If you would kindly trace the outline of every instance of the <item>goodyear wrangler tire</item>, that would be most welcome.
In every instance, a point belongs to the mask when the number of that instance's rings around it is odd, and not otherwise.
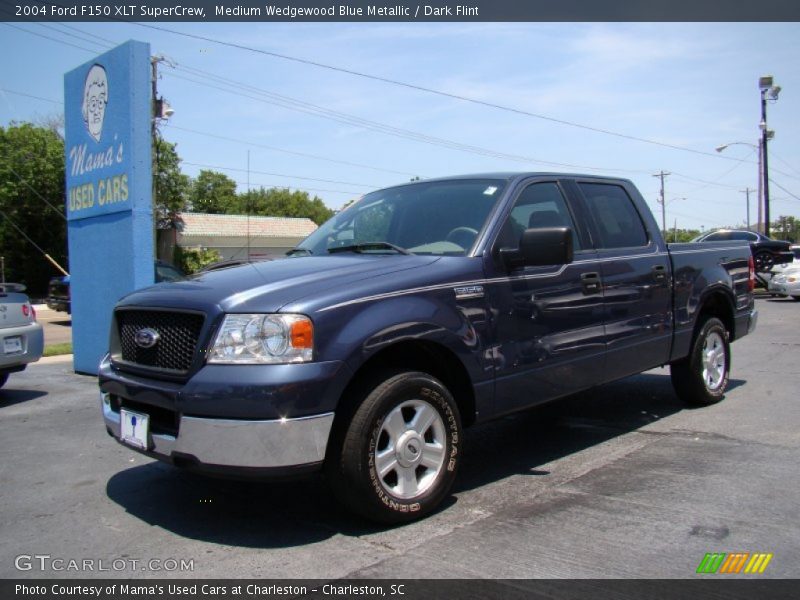
[[[334,492],[345,505],[369,519],[385,523],[403,523],[423,517],[435,509],[447,495],[454,480],[460,460],[462,432],[459,412],[453,397],[444,385],[430,375],[420,372],[391,373],[378,385],[366,393],[346,427],[340,449],[335,449],[327,466],[327,475]]]
[[[709,318],[701,326],[693,342],[689,357],[671,364],[671,377],[674,388],[680,398],[689,405],[698,406],[706,406],[722,400],[729,381],[730,357],[729,335],[724,325],[718,318]]]

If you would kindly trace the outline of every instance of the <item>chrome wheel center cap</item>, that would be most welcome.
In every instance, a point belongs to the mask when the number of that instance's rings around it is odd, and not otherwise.
[[[406,467],[416,466],[422,460],[422,456],[424,445],[424,441],[416,431],[407,431],[400,437],[396,446],[396,454],[398,462],[401,466]]]

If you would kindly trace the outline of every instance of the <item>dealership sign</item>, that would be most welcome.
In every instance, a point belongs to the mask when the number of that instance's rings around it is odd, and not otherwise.
[[[96,374],[99,362],[106,350],[113,306],[121,296],[152,283],[154,274],[153,249],[151,144],[151,121],[152,115],[149,44],[129,41],[65,74],[66,190],[66,211],[68,223],[71,300],[75,371]]]

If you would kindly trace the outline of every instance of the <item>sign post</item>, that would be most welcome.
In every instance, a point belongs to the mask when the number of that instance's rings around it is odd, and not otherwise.
[[[113,306],[122,295],[154,283],[151,128],[152,113],[149,44],[129,41],[65,74],[65,134],[67,207],[74,371],[97,375],[99,362],[107,351]]]

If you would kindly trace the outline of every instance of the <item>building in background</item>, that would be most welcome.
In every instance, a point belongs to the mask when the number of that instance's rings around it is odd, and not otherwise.
[[[248,255],[248,246],[250,256],[255,258],[284,256],[285,252],[294,247],[317,228],[316,224],[308,218],[273,217],[182,212],[176,220],[177,229],[169,231],[175,235],[164,236],[159,243],[159,256],[171,256],[175,243],[183,248],[201,248],[213,249],[220,253],[221,260],[241,259]]]

